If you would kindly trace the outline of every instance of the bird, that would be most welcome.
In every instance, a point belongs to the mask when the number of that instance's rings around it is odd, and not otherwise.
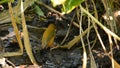
[[[43,34],[42,39],[42,43],[41,48],[44,49],[49,47],[53,47],[55,37],[56,33],[56,26],[54,24],[50,24]]]

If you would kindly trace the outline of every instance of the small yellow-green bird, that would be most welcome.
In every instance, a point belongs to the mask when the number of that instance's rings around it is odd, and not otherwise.
[[[56,32],[55,33],[56,29],[56,28],[54,24],[50,24],[43,34],[42,39],[42,46],[41,44],[42,49],[50,47],[52,47],[54,43],[54,40]]]

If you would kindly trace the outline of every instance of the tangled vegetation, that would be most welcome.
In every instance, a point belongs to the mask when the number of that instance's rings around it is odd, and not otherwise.
[[[0,3],[1,4],[0,9],[0,27],[5,27],[6,23],[8,29],[9,27],[8,26],[12,26],[14,30],[15,37],[19,46],[20,49],[15,52],[14,51],[10,52],[6,50],[5,51],[4,43],[5,39],[1,36],[0,41],[0,57],[4,58],[5,57],[20,56],[24,54],[24,48],[31,62],[35,67],[39,67],[43,64],[46,60],[38,62],[38,61],[35,56],[39,53],[33,54],[35,50],[40,51],[40,53],[47,50],[50,51],[59,49],[64,51],[64,49],[69,50],[67,51],[77,49],[82,50],[80,54],[81,54],[82,58],[82,60],[81,58],[82,64],[77,63],[76,67],[80,66],[83,68],[106,68],[101,65],[98,65],[100,61],[97,61],[98,54],[100,55],[98,56],[106,57],[110,60],[109,64],[111,68],[120,68],[119,64],[120,60],[116,60],[120,55],[118,55],[118,57],[115,57],[118,53],[115,52],[120,51],[119,47],[120,37],[120,21],[120,16],[119,18],[120,12],[119,8],[120,6],[120,1],[118,0],[100,0],[102,1],[94,0],[58,0],[60,1],[54,0],[50,0],[52,1],[46,0],[16,0],[18,1],[10,0],[1,0]],[[30,45],[33,43],[38,46],[34,46]],[[38,43],[32,42],[35,39]],[[1,30],[5,30],[1,28],[0,33],[2,33]],[[33,47],[37,47],[38,48],[33,49],[35,48]],[[39,35],[39,37],[36,36]],[[43,58],[38,58],[41,59]],[[17,64],[13,65],[14,66]]]

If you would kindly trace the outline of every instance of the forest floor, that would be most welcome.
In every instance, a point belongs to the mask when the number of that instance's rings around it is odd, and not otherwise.
[[[74,10],[70,13],[65,15],[67,18],[67,19],[62,18],[59,14],[52,11],[43,6],[40,6],[40,7],[44,13],[45,16],[39,16],[35,13],[33,9],[34,7],[32,6],[28,8],[27,9],[25,12],[25,16],[28,28],[30,40],[31,45],[34,56],[41,68],[80,68],[82,67],[83,57],[83,51],[82,44],[80,41],[75,44],[71,49],[63,48],[57,48],[53,49],[50,47],[46,49],[41,49],[41,44],[42,44],[41,40],[44,32],[46,30],[41,30],[41,28],[46,28],[50,25],[48,24],[54,24],[56,27],[56,34],[54,42],[54,47],[56,47],[56,46],[66,44],[79,35],[79,28],[74,25],[73,22],[74,20],[75,22],[79,22],[77,19],[77,11],[76,9]],[[90,44],[92,48],[91,50],[98,68],[111,68],[111,61],[107,55],[104,52],[100,42],[99,41],[97,37],[96,33],[94,29],[91,29],[89,37],[91,44]],[[17,41],[15,35],[12,25],[8,24],[0,25],[0,35],[1,39],[0,43],[5,46],[0,46],[5,52],[12,52],[17,51],[20,49]],[[24,52],[23,55],[20,56],[8,57],[0,59],[0,65],[2,66],[4,62],[5,64],[5,65],[12,68],[12,67],[27,68],[36,68],[32,64],[24,48]],[[108,37],[106,33],[98,26],[98,31],[108,52],[110,52],[110,49]],[[105,13],[104,7],[103,6],[101,2],[94,2],[97,4],[96,8],[97,6],[99,20],[102,20],[102,22],[106,22],[103,17],[103,16]],[[113,55],[115,60],[119,63],[120,63],[120,49],[118,49],[114,42],[113,51]],[[83,37],[87,53],[87,68],[90,68],[90,57],[87,40],[86,37],[88,36],[85,36]],[[84,22],[82,25],[84,31],[88,26],[87,23],[87,17],[83,17]],[[47,5],[51,7],[52,7],[51,1],[47,0],[42,1]],[[18,24],[20,33],[21,33],[21,40],[23,40],[22,33],[22,28],[20,24]],[[68,36],[63,44],[62,44],[61,43],[65,37],[68,31]],[[96,42],[94,46],[92,46],[92,40],[93,42],[96,38]],[[53,9],[55,9],[58,11],[60,11],[60,6],[57,7]],[[92,7],[90,7],[92,13]],[[120,45],[120,42],[118,42],[118,45]],[[72,18],[73,20],[72,22]]]

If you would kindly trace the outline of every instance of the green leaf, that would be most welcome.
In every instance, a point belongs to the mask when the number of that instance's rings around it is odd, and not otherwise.
[[[43,12],[39,7],[39,6],[35,4],[34,7],[36,8],[34,8],[36,13],[40,16],[45,16]]]
[[[66,0],[66,1],[63,5],[62,9],[62,13],[69,13],[77,6],[81,4],[84,0]]]
[[[58,5],[64,4],[66,0],[51,0],[52,3],[54,7]]]
[[[12,2],[13,4],[14,0],[0,0],[0,4],[10,2]]]

